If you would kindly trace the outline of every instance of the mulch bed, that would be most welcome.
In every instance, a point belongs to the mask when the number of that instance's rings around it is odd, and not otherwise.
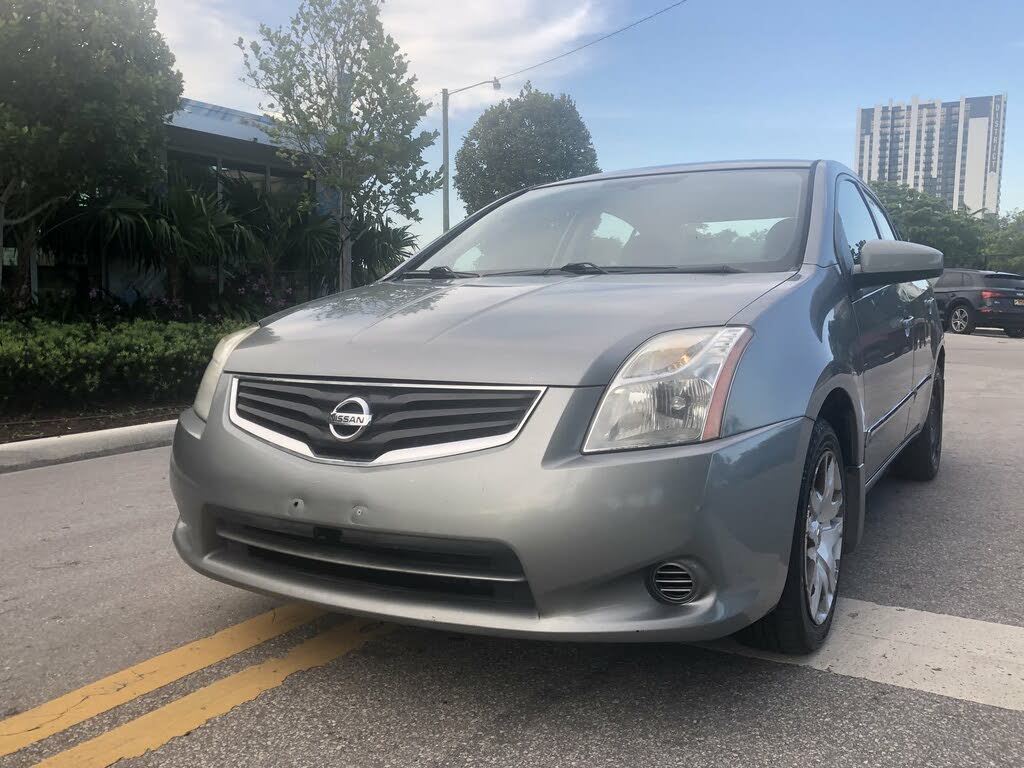
[[[159,406],[146,405],[113,407],[94,407],[86,409],[71,409],[40,411],[27,414],[0,414],[0,444],[24,440],[120,427],[176,419],[188,404]]]

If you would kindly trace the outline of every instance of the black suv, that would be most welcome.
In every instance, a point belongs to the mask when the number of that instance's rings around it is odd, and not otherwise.
[[[976,327],[990,327],[1003,329],[1007,335],[1013,338],[1024,338],[1024,275],[984,270],[947,269],[935,285],[934,293],[946,329],[958,334],[971,334]]]

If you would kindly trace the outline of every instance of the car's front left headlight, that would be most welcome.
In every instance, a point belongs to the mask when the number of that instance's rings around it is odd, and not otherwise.
[[[203,421],[207,421],[218,382],[230,355],[239,344],[258,329],[259,325],[254,325],[227,335],[220,340],[215,349],[211,360],[206,369],[197,392],[193,405],[195,412]]]
[[[600,403],[584,444],[583,453],[590,453],[691,443],[718,437],[732,375],[743,349],[753,334],[746,327],[721,327],[673,331],[651,338],[629,356],[609,385]]]

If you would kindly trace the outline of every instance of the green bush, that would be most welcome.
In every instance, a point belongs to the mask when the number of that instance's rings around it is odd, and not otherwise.
[[[217,341],[224,335],[240,327],[239,322],[189,323],[137,320],[106,327],[80,323],[66,324],[35,320],[26,323],[0,322],[0,410],[8,411],[25,409],[79,407],[93,404],[186,402],[193,396]]]

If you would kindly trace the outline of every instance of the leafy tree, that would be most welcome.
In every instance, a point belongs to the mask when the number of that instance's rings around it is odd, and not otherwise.
[[[953,210],[943,199],[894,182],[872,182],[871,186],[894,221],[900,233],[905,239],[934,247],[943,252],[946,266],[978,268],[984,266],[983,248],[985,244],[985,221],[967,210]]]
[[[559,96],[536,90],[528,82],[516,98],[508,99],[487,109],[473,125],[456,155],[454,184],[468,211],[472,212],[505,195],[526,187],[598,172],[597,158],[590,134],[571,98],[564,93]]]
[[[164,137],[164,119],[177,108],[182,88],[181,75],[173,70],[174,58],[156,28],[154,0],[4,0],[0,5],[0,67],[5,83],[0,99],[0,249],[5,226],[13,229],[19,252],[19,288],[25,288],[41,225],[47,216],[74,193],[142,184],[159,173]]]
[[[984,256],[987,268],[1024,274],[1024,211],[1019,210],[986,220]]]
[[[341,289],[352,287],[352,246],[367,226],[385,225],[392,211],[414,221],[420,219],[414,199],[437,188],[441,174],[424,170],[423,151],[434,143],[437,132],[415,131],[429,106],[415,93],[416,78],[408,74],[408,62],[393,39],[385,33],[379,17],[379,0],[302,0],[287,28],[260,26],[259,41],[236,43],[243,52],[246,81],[267,95],[271,101],[261,107],[275,122],[266,132],[296,164],[306,166],[321,189],[336,190],[340,247],[339,274]]]

